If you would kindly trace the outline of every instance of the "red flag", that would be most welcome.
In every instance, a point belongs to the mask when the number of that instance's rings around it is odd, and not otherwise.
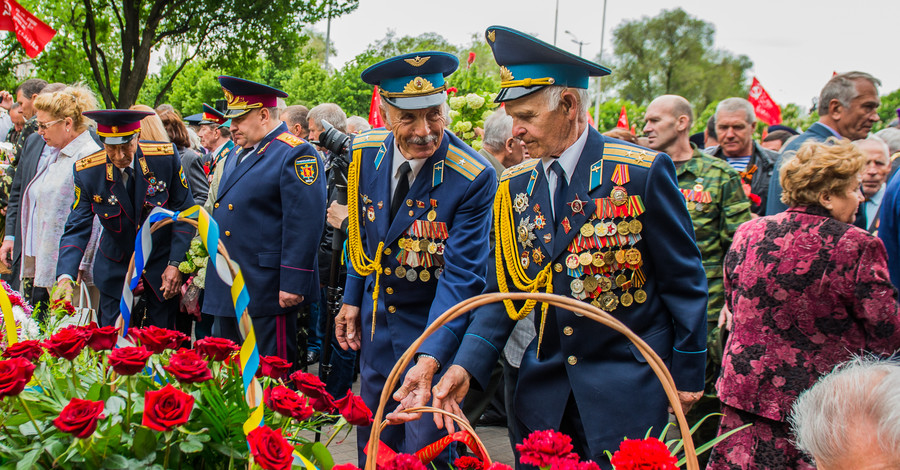
[[[623,128],[628,129],[629,127],[626,108],[623,104],[620,114],[617,125],[615,126],[618,128]]]
[[[596,127],[596,125],[590,113],[590,112],[585,113],[587,114],[588,125],[591,127],[597,128]]]
[[[55,35],[56,31],[44,23],[13,0],[0,0],[0,30],[14,31],[18,40],[25,49],[27,55],[31,58],[37,57],[43,50],[46,45]]]
[[[368,122],[374,128],[384,127],[384,124],[379,113],[379,108],[381,103],[381,99],[378,90],[378,86],[374,86],[370,107]]]
[[[770,125],[780,124],[782,120],[780,107],[772,100],[770,96],[761,85],[755,76],[749,92],[748,101],[753,105],[756,116],[762,121]]]

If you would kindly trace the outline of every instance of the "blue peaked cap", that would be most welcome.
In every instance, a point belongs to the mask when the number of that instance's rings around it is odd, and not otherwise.
[[[387,59],[368,67],[361,75],[362,80],[369,84],[379,86],[382,99],[399,109],[423,109],[442,104],[446,99],[446,87],[445,78],[451,74],[458,68],[459,62],[455,56],[446,52],[426,51],[406,54]]]

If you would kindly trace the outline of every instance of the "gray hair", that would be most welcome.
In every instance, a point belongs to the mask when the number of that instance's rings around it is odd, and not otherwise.
[[[371,129],[371,126],[367,120],[363,117],[354,115],[347,118],[347,128],[348,132],[353,133],[357,133],[365,131]]]
[[[49,83],[45,80],[37,78],[34,78],[23,81],[16,89],[16,93],[17,92],[21,91],[26,99],[31,99],[33,95],[40,94]]]
[[[557,109],[562,100],[562,96],[567,90],[575,93],[577,105],[577,110],[580,115],[586,115],[590,102],[590,98],[588,90],[579,88],[573,88],[562,86],[553,85],[545,87],[537,93],[543,93],[547,100],[548,110],[552,111]]]
[[[315,122],[321,128],[323,129],[322,120],[327,121],[338,130],[344,133],[347,133],[347,117],[344,111],[337,104],[331,103],[324,103],[312,108],[307,115],[308,120]]]
[[[292,126],[298,124],[300,124],[302,128],[307,129],[308,127],[308,115],[309,111],[308,108],[302,105],[294,105],[286,107],[282,114],[283,119],[288,125]]]
[[[890,155],[900,151],[900,129],[896,128],[885,128],[874,134],[885,141],[888,146],[890,150]]]
[[[743,111],[746,116],[745,121],[752,126],[756,124],[756,118],[754,109],[748,100],[737,97],[732,97],[721,101],[717,106],[715,114],[717,119],[719,112],[732,112]]]
[[[896,359],[886,359],[857,357],[837,366],[831,373],[820,378],[814,386],[800,395],[793,406],[790,421],[798,448],[815,458],[820,465],[836,462],[846,451],[848,438],[859,424],[869,422],[877,427],[871,431],[871,436],[876,436],[881,449],[890,455],[900,457],[900,392],[900,362]]]
[[[265,108],[269,111],[270,119],[270,120],[275,121],[279,120],[280,114],[281,109],[277,106],[273,107],[267,107]]]
[[[890,159],[891,153],[889,147],[885,141],[879,137],[874,135],[866,138],[853,141],[853,144],[858,148],[862,149],[863,146],[867,146],[871,145],[878,146],[883,152],[884,158],[890,165]]]
[[[836,75],[831,78],[821,90],[818,101],[818,114],[821,116],[827,115],[830,101],[836,98],[844,108],[849,108],[852,100],[858,96],[856,81],[861,80],[869,81],[876,88],[881,85],[880,81],[868,73],[853,71]]]
[[[494,150],[500,150],[504,148],[508,139],[512,136],[513,118],[506,113],[505,108],[501,107],[494,111],[484,122],[484,135],[483,142],[484,146]]]

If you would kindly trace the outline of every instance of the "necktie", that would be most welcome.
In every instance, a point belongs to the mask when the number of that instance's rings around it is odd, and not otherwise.
[[[132,203],[134,203],[135,195],[134,175],[132,167],[126,167],[124,171],[123,178],[125,181],[125,189],[128,194],[130,199]]]
[[[868,199],[867,199],[859,205],[857,212],[857,216],[855,220],[853,225],[866,230],[868,229],[868,220],[866,210],[866,206],[868,203]]]
[[[391,203],[391,221],[394,218],[405,200],[409,190],[409,180],[408,175],[411,170],[411,167],[408,161],[402,164],[399,168],[399,181],[396,188]]]
[[[235,168],[239,165],[240,165],[243,160],[253,149],[252,147],[250,148],[246,148],[241,151],[242,152],[238,154],[236,162]]]
[[[550,170],[557,174],[557,178],[556,187],[554,193],[554,199],[553,203],[554,207],[554,220],[556,224],[564,218],[565,202],[565,198],[568,187],[568,183],[565,176],[565,172],[558,161],[553,161],[550,166]]]

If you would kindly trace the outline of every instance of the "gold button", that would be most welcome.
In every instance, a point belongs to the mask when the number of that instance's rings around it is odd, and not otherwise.
[[[396,311],[396,307],[394,306],[389,306],[388,308],[388,312],[391,313],[395,313]]]
[[[574,356],[569,356],[567,360],[568,362],[568,364],[573,365],[573,366],[577,364],[577,358]]]
[[[384,255],[389,256],[391,253],[392,252],[390,248],[385,248],[384,251]]]
[[[108,217],[108,213],[104,213],[104,217]]]
[[[563,331],[566,336],[570,336],[572,335],[574,331],[572,327],[568,326],[566,326]]]
[[[386,291],[387,294],[393,294],[394,291],[393,291],[392,287],[387,287],[385,291]]]
[[[413,201],[411,199],[407,199],[406,202],[407,206],[411,207],[413,205]]]
[[[214,208],[219,208],[220,203],[219,205],[219,203],[215,203],[214,206]]]
[[[230,234],[230,231],[225,230],[227,231],[224,232],[226,236],[230,236],[231,232]]]
[[[390,269],[392,268],[388,267],[384,269],[384,274],[387,275],[391,275],[392,270]]]
[[[229,210],[233,210],[233,205],[231,204],[229,204],[228,207]]]
[[[412,210],[409,211],[409,215],[411,218],[414,214],[414,211]]]

